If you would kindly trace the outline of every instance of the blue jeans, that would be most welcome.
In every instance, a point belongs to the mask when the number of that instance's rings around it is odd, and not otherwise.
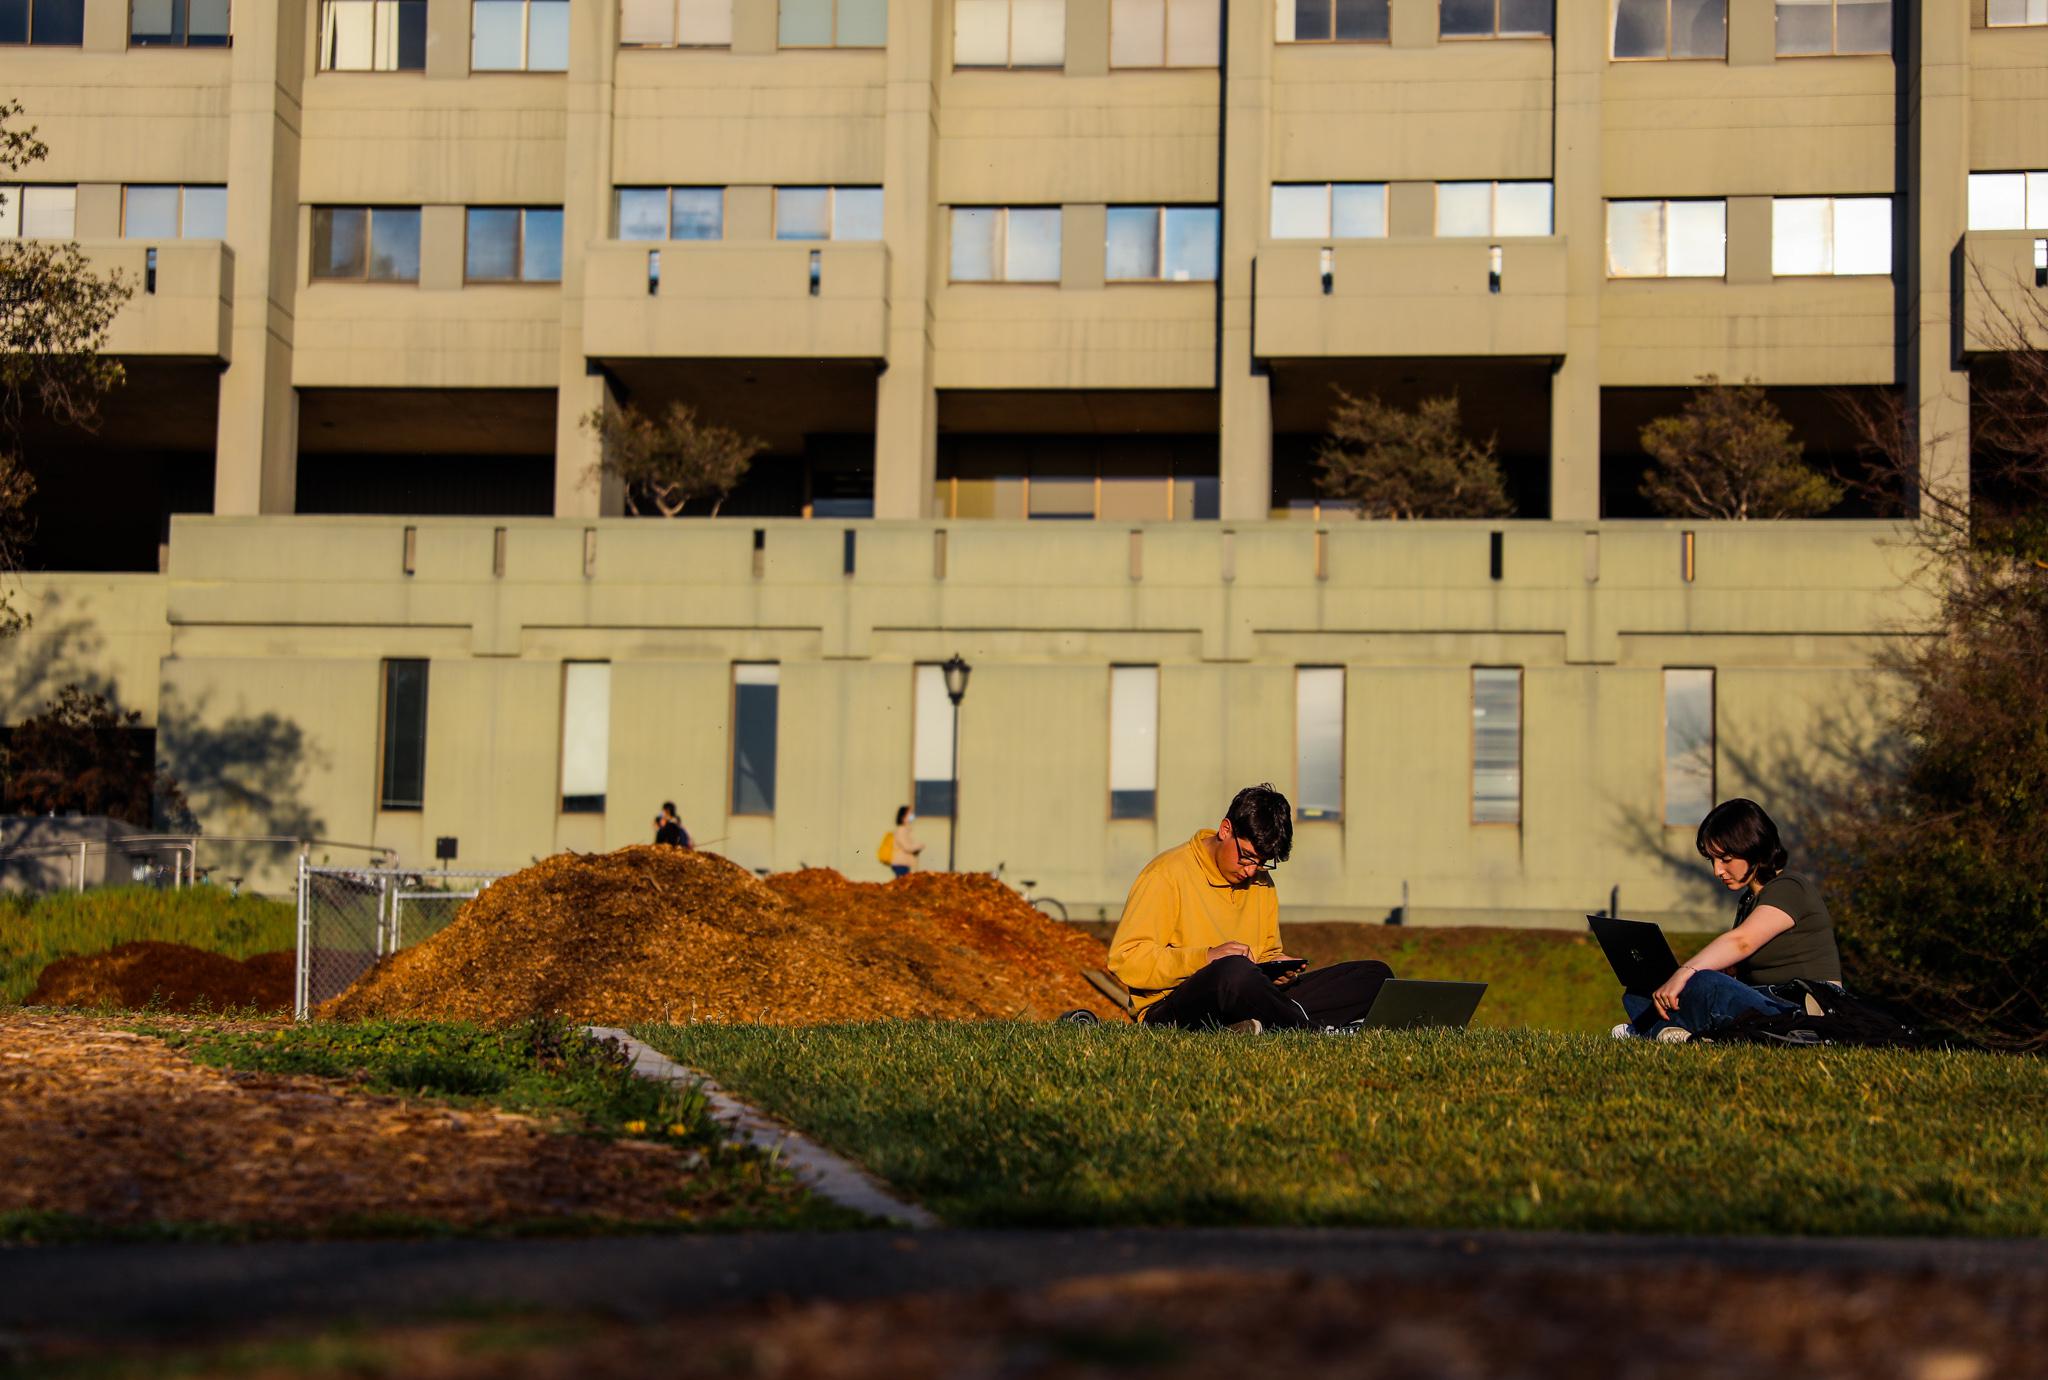
[[[1624,1008],[1640,1033],[1652,1037],[1661,1029],[1675,1024],[1694,1034],[1709,1034],[1733,1024],[1742,1015],[1753,1012],[1769,1015],[1791,1014],[1803,1008],[1716,970],[1697,971],[1681,991],[1675,1021],[1656,1017],[1650,998],[1627,992],[1623,997]]]

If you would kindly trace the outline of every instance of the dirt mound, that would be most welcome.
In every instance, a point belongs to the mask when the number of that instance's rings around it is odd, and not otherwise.
[[[97,954],[66,957],[46,965],[24,1005],[42,1006],[138,1008],[151,1005],[168,1011],[221,1010],[229,1007],[290,1008],[294,1002],[295,954],[289,950],[256,955],[246,961],[180,944],[155,941],[131,941]]]
[[[796,1025],[894,1018],[1050,1018],[1076,1006],[1116,1014],[1081,974],[1106,962],[1103,944],[1037,912],[1002,884],[981,875],[922,874],[882,884],[850,883],[833,871],[811,870],[760,880],[719,856],[664,847],[638,846],[603,855],[560,855],[493,883],[437,935],[387,960],[319,1012],[329,1018],[416,1016],[504,1022],[544,1013],[600,1023],[701,1020]]]

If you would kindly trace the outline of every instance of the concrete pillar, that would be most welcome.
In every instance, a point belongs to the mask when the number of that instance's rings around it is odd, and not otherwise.
[[[1393,182],[1388,188],[1389,234],[1393,238],[1415,237],[1426,238],[1434,235],[1435,184],[1431,182]]]
[[[1765,196],[1727,198],[1725,274],[1729,284],[1766,284],[1772,282],[1772,198]]]
[[[772,54],[778,49],[778,0],[733,0],[733,27],[731,51],[735,54]]]
[[[877,518],[917,519],[930,512],[936,476],[936,405],[929,324],[932,295],[942,266],[933,250],[944,241],[937,224],[945,209],[934,206],[937,98],[933,74],[951,59],[941,51],[944,30],[935,11],[940,0],[897,0],[890,5],[884,140],[885,233],[890,251],[888,358],[877,385],[875,451],[875,514]]]
[[[461,290],[465,276],[466,230],[466,208],[462,206],[431,205],[422,207],[419,289],[424,292]]]
[[[590,373],[582,337],[587,246],[610,235],[610,178],[618,6],[602,4],[573,7],[564,156],[563,270],[556,431],[555,516],[586,518],[623,512],[623,497],[616,486],[600,486],[591,475],[600,455],[595,434],[582,424],[584,418],[607,402],[605,380]]]
[[[1393,48],[1418,48],[1435,46],[1439,38],[1440,0],[1389,0],[1389,41]]]
[[[727,189],[724,207],[724,237],[729,240],[764,240],[773,238],[773,187],[762,186],[734,186]]]
[[[425,76],[433,80],[465,80],[469,74],[472,0],[428,0]]]
[[[1064,73],[1068,78],[1107,76],[1109,69],[1110,16],[1108,0],[1067,0],[1064,66]]]
[[[1106,256],[1106,204],[1068,204],[1062,211],[1061,291],[1089,291],[1102,289],[1105,284]]]
[[[1776,0],[1729,0],[1727,17],[1728,27],[1728,65],[1733,66],[1765,65],[1775,62]]]
[[[74,236],[81,241],[113,239],[119,237],[122,229],[123,189],[120,184],[81,184],[76,187],[75,203]]]
[[[1228,5],[1223,88],[1223,186],[1218,189],[1222,210],[1218,360],[1220,427],[1220,516],[1235,521],[1263,519],[1270,514],[1272,498],[1272,421],[1270,379],[1254,353],[1256,259],[1268,205],[1272,37],[1270,9],[1263,5]]]
[[[86,0],[83,19],[82,49],[89,52],[122,52],[128,47],[130,0]]]
[[[230,72],[227,242],[234,255],[234,297],[231,320],[231,362],[221,376],[216,443],[215,511],[226,515],[294,512],[298,417],[292,378],[292,321],[300,275],[299,139],[309,5],[239,6]]]
[[[1970,7],[1954,3],[1902,6],[1898,14],[1907,27],[1897,48],[1906,67],[1900,79],[1907,84],[1906,182],[1899,190],[1906,198],[1905,243],[1896,247],[1895,260],[1903,271],[1907,319],[1902,323],[1903,365],[1909,400],[1917,407],[1923,511],[1931,510],[1939,500],[1967,504],[1970,482],[1968,373],[1959,368],[1952,323],[1962,304],[1954,300],[1952,270],[1967,226],[1967,176],[1969,167]]]
[[[1567,316],[1565,357],[1552,378],[1550,517],[1564,521],[1589,521],[1600,517],[1599,309],[1605,281],[1604,206],[1601,179],[1601,82],[1607,59],[1606,6],[1563,5],[1556,12],[1554,188],[1555,230],[1567,243]]]

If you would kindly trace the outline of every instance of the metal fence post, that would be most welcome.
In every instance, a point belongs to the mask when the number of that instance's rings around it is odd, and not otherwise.
[[[304,1020],[308,1013],[310,952],[309,935],[308,876],[306,855],[302,852],[299,856],[297,868],[297,952],[295,994],[295,1019]]]

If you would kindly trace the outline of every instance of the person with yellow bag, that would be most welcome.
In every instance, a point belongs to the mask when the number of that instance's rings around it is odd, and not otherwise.
[[[918,856],[923,850],[923,846],[910,828],[916,816],[909,805],[903,805],[897,811],[895,828],[883,835],[876,851],[877,860],[891,869],[895,877],[905,876],[915,869]]]

